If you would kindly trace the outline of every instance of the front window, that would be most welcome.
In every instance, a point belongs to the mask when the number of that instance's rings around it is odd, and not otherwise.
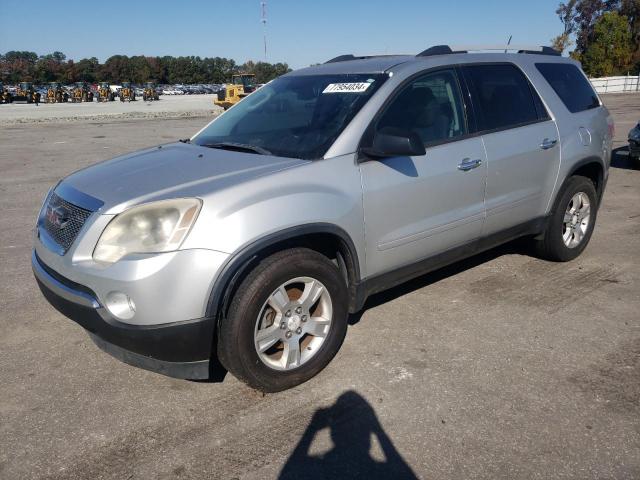
[[[443,70],[425,74],[408,84],[395,98],[377,122],[376,131],[386,131],[414,132],[419,135],[425,145],[449,141],[466,134],[466,127],[462,101],[456,74],[453,70]]]
[[[287,76],[276,79],[250,95],[208,126],[191,141],[198,145],[216,147],[233,144],[246,146],[248,151],[252,150],[284,157],[307,159],[321,158],[352,119],[388,77],[383,74],[346,74],[338,75]]]

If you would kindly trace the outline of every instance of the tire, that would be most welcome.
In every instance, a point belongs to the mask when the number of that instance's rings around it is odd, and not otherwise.
[[[589,242],[596,222],[598,205],[598,198],[594,183],[588,178],[581,176],[573,176],[566,181],[559,195],[542,238],[536,241],[535,246],[536,253],[542,258],[553,261],[562,262],[570,261],[578,257],[584,250]],[[565,227],[565,218],[568,226],[576,222],[575,228],[572,234],[570,228]],[[577,209],[581,215],[571,215],[570,211],[572,208]],[[588,200],[588,214],[585,209],[586,205],[584,197],[577,197],[583,194]]]
[[[261,261],[242,282],[233,296],[227,315],[220,322],[218,329],[218,357],[223,366],[236,377],[254,388],[266,392],[278,392],[298,385],[317,375],[332,359],[340,348],[346,334],[348,319],[348,307],[347,286],[339,270],[329,259],[317,252],[306,248],[294,248],[277,253]],[[258,353],[259,332],[267,333],[263,340],[264,353]],[[302,301],[308,296],[314,296],[319,291],[318,300]],[[311,329],[321,332],[318,337],[310,334]],[[296,350],[287,345],[297,345],[299,354],[294,354]],[[284,285],[287,298],[280,293]],[[271,338],[279,338],[276,343],[270,344]],[[270,305],[280,305],[277,310]]]

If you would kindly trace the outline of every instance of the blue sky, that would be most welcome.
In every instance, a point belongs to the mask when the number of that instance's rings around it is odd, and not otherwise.
[[[488,44],[505,43],[512,34],[514,44],[549,44],[551,38],[560,33],[562,27],[555,13],[559,0],[504,1],[478,0],[449,1],[389,0],[348,1],[344,0],[268,0],[268,62],[283,61],[296,68],[323,61],[340,54],[416,53],[433,44]],[[28,50],[43,54],[58,50],[75,59],[96,56],[102,61],[114,54],[225,56],[240,62],[264,59],[259,0],[193,0],[159,1],[137,0],[126,2],[64,0],[60,2],[36,0],[0,0],[0,53],[12,50]],[[111,7],[103,14],[102,4]],[[132,8],[133,16],[123,13]]]

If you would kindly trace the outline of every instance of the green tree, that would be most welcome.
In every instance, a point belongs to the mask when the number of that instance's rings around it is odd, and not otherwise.
[[[617,12],[605,12],[595,23],[591,40],[581,57],[584,70],[588,75],[597,77],[628,73],[631,64],[633,48],[631,31],[627,17],[621,15]]]
[[[10,83],[16,83],[22,81],[34,81],[36,77],[36,64],[38,57],[35,52],[23,51],[9,51],[0,57],[0,74],[3,81]]]
[[[249,62],[239,67],[234,60],[221,57],[212,57],[202,58],[197,56],[177,57],[155,57],[115,55],[109,58],[101,65],[96,57],[82,59],[77,62],[67,58],[65,54],[58,51],[39,57],[34,52],[11,51],[0,55],[0,82],[13,83],[25,80],[43,84],[53,81],[58,81],[67,83],[79,81],[95,82],[104,81],[119,83],[130,81],[140,84],[150,80],[159,83],[224,83],[230,81],[233,74],[242,71],[256,74],[258,83],[264,83],[291,70],[286,63]]]
[[[260,62],[255,63],[252,61],[248,61],[240,67],[240,71],[248,73],[252,73],[256,75],[256,83],[266,83],[273,79],[286,73],[291,70],[286,63],[279,63],[273,64],[266,62]]]
[[[96,82],[100,66],[98,59],[96,57],[92,57],[88,59],[83,59],[79,61],[75,64],[75,68],[77,72],[78,77],[76,81]]]
[[[620,13],[628,18],[629,24],[631,31],[632,41],[634,50],[632,60],[635,65],[634,70],[637,74],[640,69],[640,0],[622,0],[620,7]]]
[[[560,19],[563,25],[563,33],[552,39],[552,47],[562,53],[571,46],[571,35],[575,29],[575,20],[576,14],[575,7],[578,0],[570,0],[566,3],[561,3],[556,11],[556,13]]]

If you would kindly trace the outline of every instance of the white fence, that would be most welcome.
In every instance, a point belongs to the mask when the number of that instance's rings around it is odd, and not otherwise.
[[[591,82],[595,89],[600,94],[607,93],[640,92],[640,76],[616,76],[614,77],[609,77],[590,79]]]

